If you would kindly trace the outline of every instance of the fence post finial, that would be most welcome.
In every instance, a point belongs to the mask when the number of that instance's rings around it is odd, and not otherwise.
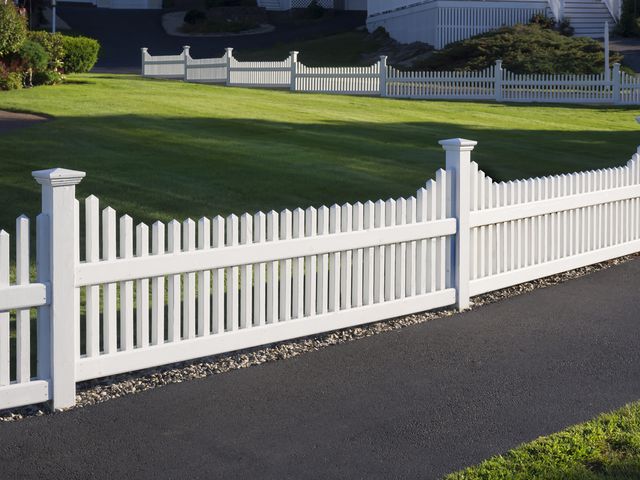
[[[446,168],[448,181],[450,186],[447,190],[447,216],[455,218],[457,228],[452,251],[451,265],[453,266],[453,285],[456,291],[456,307],[462,311],[470,306],[470,293],[469,288],[471,255],[470,248],[470,212],[471,152],[478,143],[475,141],[458,138],[439,141],[446,153]]]
[[[380,57],[380,61],[379,65],[380,69],[380,97],[387,97],[387,88],[388,66],[388,57],[384,55]]]
[[[34,178],[42,187],[42,212],[48,219],[47,259],[41,259],[47,263],[49,275],[47,282],[51,287],[49,308],[50,328],[50,351],[49,366],[51,386],[51,394],[54,409],[66,408],[75,405],[76,329],[80,327],[76,323],[79,306],[76,301],[75,275],[79,237],[76,221],[76,209],[75,186],[80,183],[85,176],[85,172],[56,168],[31,172]]]
[[[291,68],[290,89],[292,91],[296,91],[296,83],[297,71],[298,59],[299,51],[290,51]]]

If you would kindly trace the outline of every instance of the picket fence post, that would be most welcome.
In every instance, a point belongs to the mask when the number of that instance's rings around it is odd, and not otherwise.
[[[612,98],[614,104],[621,104],[621,80],[620,63],[614,63],[613,66],[612,88],[613,100]]]
[[[380,72],[380,97],[387,97],[387,87],[388,65],[388,56],[381,56],[379,64]]]
[[[76,222],[76,209],[75,186],[86,176],[85,172],[57,168],[31,172],[34,178],[42,187],[42,214],[47,216],[48,228],[44,229],[48,234],[48,239],[43,240],[47,248],[40,248],[47,253],[47,257],[40,260],[41,264],[46,264],[50,294],[49,301],[50,338],[49,347],[50,357],[49,366],[51,396],[54,410],[75,405],[75,374],[77,326],[76,321],[79,306],[76,301],[75,275],[79,237]]]
[[[143,77],[145,76],[146,72],[146,57],[148,50],[148,48],[144,47],[142,48],[141,49],[141,73]]]
[[[470,306],[470,296],[469,289],[471,256],[470,247],[470,206],[471,176],[470,172],[471,152],[478,143],[474,141],[458,138],[439,141],[446,153],[446,170],[450,188],[447,189],[447,208],[448,216],[453,216],[456,220],[457,229],[454,244],[451,250],[451,263],[453,271],[453,285],[456,291],[456,307],[462,311]]]
[[[291,68],[290,89],[292,92],[296,91],[296,81],[297,73],[298,57],[299,51],[290,51]]]
[[[183,80],[186,81],[188,80],[187,69],[188,71],[188,61],[190,57],[190,47],[189,45],[185,45],[184,47],[183,45],[184,68]]]
[[[494,71],[495,93],[495,97],[496,101],[503,101],[503,94],[502,90],[503,82],[503,77],[502,60],[498,59],[500,60],[496,60]]]
[[[226,54],[227,66],[227,73],[226,84],[228,87],[231,83],[231,63],[233,56],[233,48],[226,48],[225,50]]]

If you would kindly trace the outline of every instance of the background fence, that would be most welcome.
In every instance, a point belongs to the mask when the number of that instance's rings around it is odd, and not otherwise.
[[[388,65],[386,57],[368,67],[309,67],[298,61],[298,52],[292,52],[288,58],[282,61],[264,62],[240,62],[233,57],[233,50],[228,47],[224,57],[198,60],[191,58],[188,45],[180,56],[151,56],[145,48],[142,53],[142,76],[157,78],[181,78],[187,81],[210,83],[224,83],[229,86],[279,88],[285,88],[297,92],[369,95],[397,98],[428,99],[455,99],[490,100],[509,102],[640,104],[640,80],[620,70],[620,64],[614,64],[612,69],[596,75],[572,75],[515,74],[504,69],[500,60],[493,66],[481,71],[468,72],[416,71],[402,71]]]
[[[57,409],[75,404],[75,382],[256,346],[456,304],[461,310],[469,306],[471,296],[634,252],[640,251],[640,157],[637,153],[624,167],[510,182],[493,183],[471,159],[475,142],[456,138],[440,142],[446,152],[446,169],[440,171],[411,197],[243,215],[136,225],[128,215],[121,216],[92,196],[78,203],[74,189],[85,173],[59,169],[33,172],[42,189],[43,212],[37,218],[37,278],[29,278],[29,219],[18,217],[15,261],[10,261],[9,234],[0,232],[0,409],[50,400]],[[10,264],[15,265],[15,283],[9,284]]]

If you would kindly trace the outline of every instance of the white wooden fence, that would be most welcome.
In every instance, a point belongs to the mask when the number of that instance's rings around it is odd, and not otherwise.
[[[16,262],[10,262],[9,234],[0,232],[0,409],[51,400],[55,408],[69,407],[75,403],[75,383],[81,381],[300,337],[456,304],[461,310],[469,306],[471,296],[597,262],[640,251],[640,156],[635,154],[625,167],[502,183],[492,182],[470,158],[476,142],[460,139],[440,141],[446,152],[446,167],[410,198],[243,215],[136,225],[128,214],[120,217],[92,195],[80,204],[75,197],[75,187],[86,174],[62,169],[39,171],[32,174],[42,186],[42,212],[37,219],[37,277],[33,283],[29,273],[29,220],[22,215],[16,222]],[[37,352],[30,352],[31,335],[37,335]],[[10,264],[15,265],[15,284],[9,285]]]
[[[387,57],[383,57],[373,65],[365,67],[309,67],[298,61],[298,52],[291,52],[289,57],[282,61],[256,62],[241,62],[233,57],[233,49],[227,48],[224,57],[198,60],[191,58],[190,47],[185,46],[182,55],[152,57],[145,48],[142,53],[142,68],[143,76],[156,78],[183,79],[187,81],[210,83],[224,83],[230,86],[276,88],[286,88],[296,92],[368,95],[375,95],[394,98],[494,100],[508,102],[583,103],[612,104],[640,104],[640,80],[621,71],[619,64],[614,64],[612,69],[596,75],[572,75],[515,74],[504,69],[500,60],[493,66],[481,71],[464,72],[460,71],[402,71],[387,65]]]

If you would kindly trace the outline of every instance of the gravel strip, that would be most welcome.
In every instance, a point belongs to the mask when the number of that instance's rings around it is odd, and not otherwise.
[[[79,383],[77,387],[76,405],[67,410],[98,404],[122,396],[141,392],[166,385],[173,384],[283,359],[295,357],[304,353],[417,324],[439,318],[451,316],[458,312],[452,307],[382,321],[366,325],[241,351],[171,365]],[[537,289],[555,285],[599,271],[640,257],[638,253],[566,272],[485,294],[472,298],[472,309]],[[45,404],[0,411],[0,422],[17,421],[28,417],[52,414]]]

